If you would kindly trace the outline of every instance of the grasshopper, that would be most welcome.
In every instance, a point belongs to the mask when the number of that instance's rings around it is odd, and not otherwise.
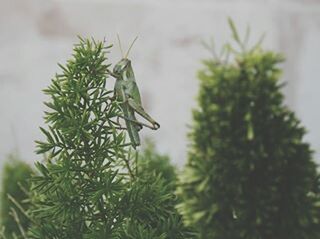
[[[120,40],[118,35],[119,46],[122,53],[123,58],[114,66],[113,71],[108,73],[116,79],[114,90],[114,95],[112,98],[120,102],[120,106],[124,116],[120,116],[125,120],[126,128],[132,145],[134,149],[140,145],[140,141],[139,132],[144,126],[154,130],[157,130],[160,126],[151,116],[147,114],[142,106],[141,98],[138,86],[135,79],[134,72],[132,67],[131,62],[128,58],[129,52],[137,38],[135,38],[125,55],[123,53]],[[141,116],[145,119],[153,125],[148,125],[144,123],[137,120],[135,116],[135,112]]]

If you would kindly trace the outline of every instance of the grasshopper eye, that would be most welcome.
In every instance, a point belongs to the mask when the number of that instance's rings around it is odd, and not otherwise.
[[[121,71],[125,70],[127,66],[126,63],[125,65],[121,65]]]
[[[126,59],[122,59],[121,61],[116,64],[113,71],[115,75],[116,74],[121,75],[123,71],[124,72],[126,70],[129,65],[129,61]]]
[[[122,70],[122,65],[117,64],[117,66],[116,64],[113,70],[114,73],[116,74],[120,74],[120,73]]]
[[[126,70],[128,66],[128,64],[126,61],[125,64],[121,64],[119,68],[119,71],[122,72]]]

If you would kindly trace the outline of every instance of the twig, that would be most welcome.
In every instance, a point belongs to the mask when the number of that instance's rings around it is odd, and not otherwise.
[[[135,177],[135,175],[134,175],[132,170],[130,166],[129,160],[125,157],[123,157],[123,159],[125,163],[129,173],[130,176],[133,180]],[[128,157],[130,158],[131,154],[131,148],[128,153]]]
[[[26,235],[26,233],[22,226],[17,213],[15,209],[13,208],[11,208],[11,214],[13,217],[15,221],[16,222],[21,234],[24,237],[22,238],[28,239]]]
[[[25,217],[34,223],[35,223],[33,219],[28,215],[20,204],[21,203],[19,203],[9,194],[7,195],[9,200],[20,210]]]
[[[2,227],[0,233],[0,239],[7,239],[7,237],[5,235],[5,229],[6,228]]]

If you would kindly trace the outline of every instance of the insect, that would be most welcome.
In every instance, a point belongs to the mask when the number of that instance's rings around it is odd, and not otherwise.
[[[128,58],[128,55],[133,45],[137,38],[135,38],[124,56],[123,53],[119,36],[118,37],[119,44],[122,54],[123,58],[114,66],[113,71],[108,73],[116,79],[114,90],[114,94],[113,98],[120,102],[120,106],[124,116],[122,117],[125,121],[127,131],[133,148],[135,148],[140,145],[140,141],[139,132],[144,126],[154,130],[157,130],[160,126],[150,115],[146,113],[142,105],[140,93],[135,78],[131,62]],[[135,116],[135,112],[152,124],[150,125],[146,124],[137,120]]]

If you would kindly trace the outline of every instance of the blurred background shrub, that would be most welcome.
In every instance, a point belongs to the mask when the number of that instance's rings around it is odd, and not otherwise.
[[[30,205],[28,197],[28,192],[30,189],[30,178],[33,171],[31,167],[26,163],[20,160],[18,156],[12,153],[5,161],[4,166],[2,172],[1,193],[0,200],[0,220],[1,226],[5,227],[5,234],[7,238],[15,238],[11,235],[19,235],[20,233],[17,222],[12,213],[13,213],[12,208],[16,213],[15,217],[19,219],[21,228],[22,226],[25,230],[28,226],[28,221],[23,214],[17,207],[8,197],[10,195],[17,202],[26,210],[28,209]]]
[[[138,155],[138,160],[137,179],[133,186],[133,193],[136,187],[138,193],[136,196],[137,201],[130,203],[128,207],[132,209],[132,218],[152,228],[158,236],[163,236],[163,238],[168,238],[182,239],[193,238],[194,234],[190,227],[186,227],[183,223],[181,215],[177,211],[176,206],[179,201],[175,194],[177,175],[176,168],[172,165],[168,156],[161,154],[156,151],[154,143],[149,140],[146,142],[146,146]],[[149,200],[140,200],[144,198]],[[141,203],[147,206],[140,205]]]
[[[176,167],[172,165],[172,163],[168,155],[162,154],[156,151],[155,143],[149,139],[145,143],[144,149],[138,154],[138,173],[139,177],[146,177],[146,178],[150,175],[156,175],[154,176],[160,175],[166,182],[168,184],[175,186],[176,181],[177,177]]]
[[[229,62],[224,57],[205,61],[203,69],[199,72],[200,88],[198,99],[198,106],[193,113],[193,123],[190,135],[191,146],[189,150],[188,161],[179,181],[178,194],[182,201],[178,207],[187,225],[193,225],[198,231],[202,239],[238,238],[245,239],[273,238],[278,239],[315,239],[320,237],[319,195],[317,168],[309,144],[304,141],[305,130],[293,112],[285,106],[280,82],[281,70],[278,64],[283,61],[283,57],[275,52],[263,50],[259,45],[250,48],[241,40],[231,21],[230,23],[237,46],[237,51],[226,44],[227,54],[231,54]]]

